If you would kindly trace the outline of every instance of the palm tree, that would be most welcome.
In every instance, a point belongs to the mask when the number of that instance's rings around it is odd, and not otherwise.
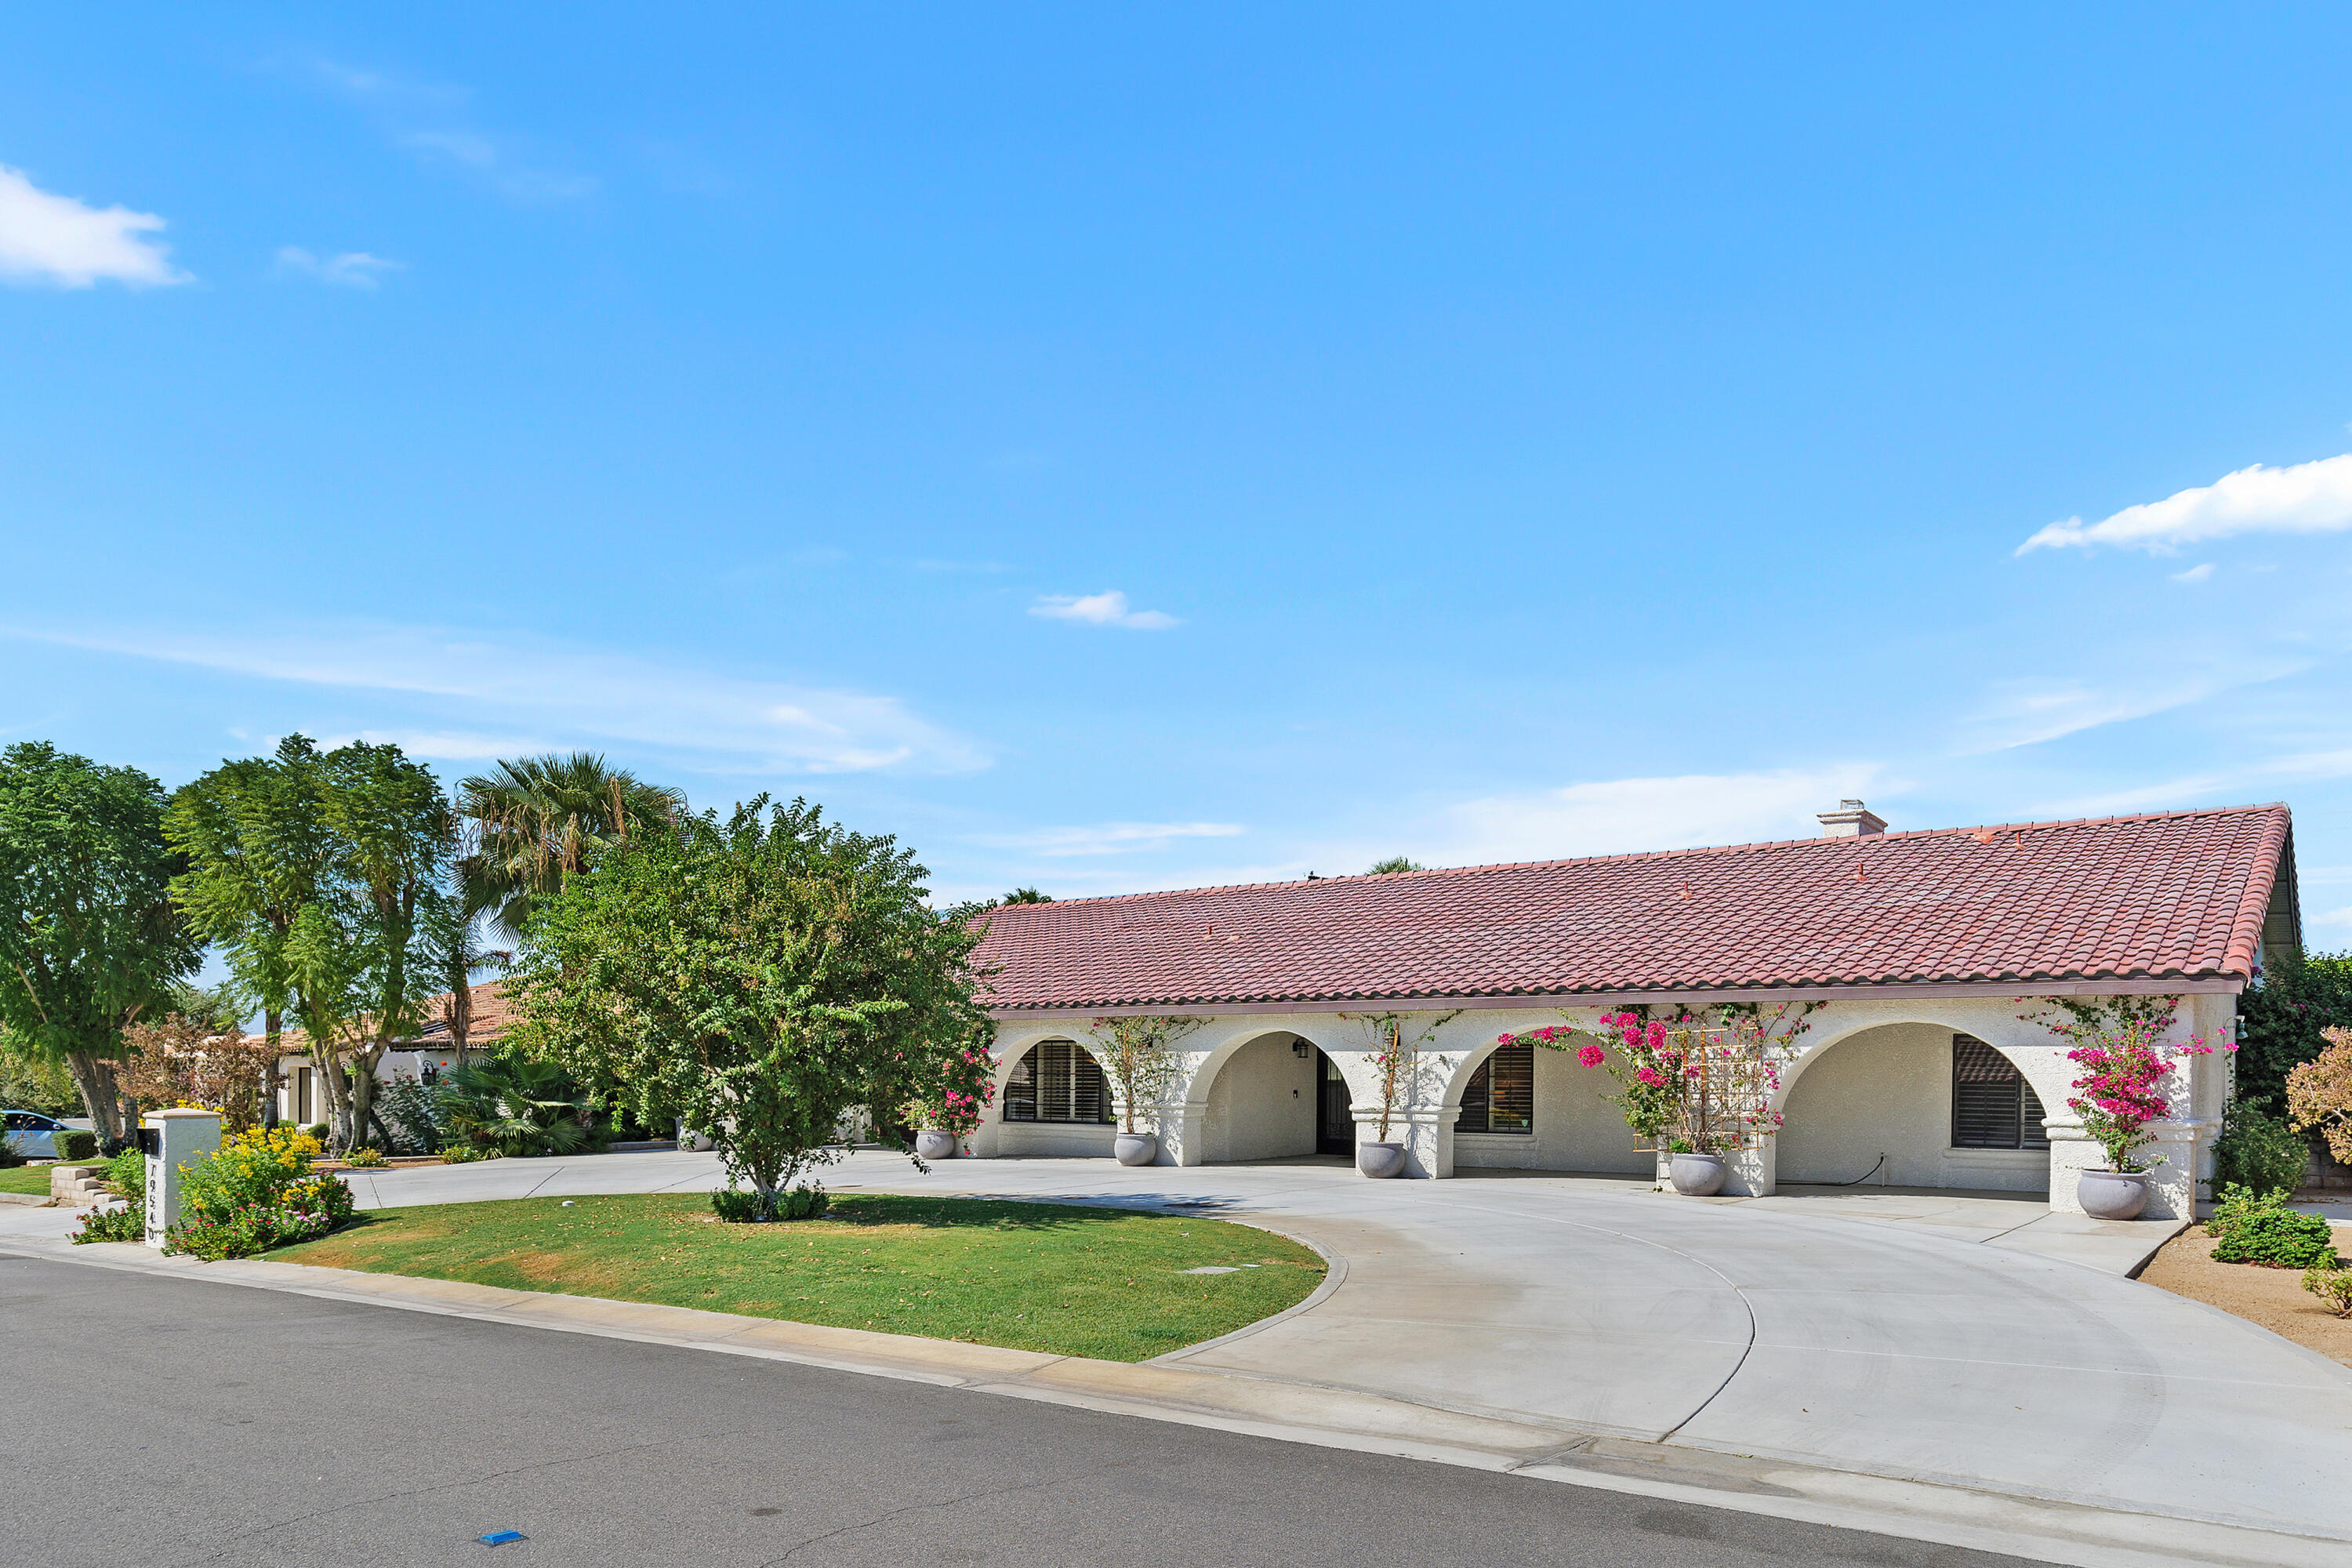
[[[673,821],[686,803],[682,792],[645,783],[627,771],[611,768],[600,754],[577,752],[499,762],[491,773],[466,778],[459,784],[459,809],[469,832],[469,849],[460,862],[466,914],[485,915],[506,934],[520,936],[534,899],[552,895],[600,849],[655,823]]]

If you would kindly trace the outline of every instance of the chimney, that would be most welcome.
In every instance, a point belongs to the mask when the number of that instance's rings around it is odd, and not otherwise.
[[[1841,799],[1838,810],[1819,814],[1817,819],[1822,825],[1822,835],[1829,837],[1866,836],[1883,833],[1887,826],[1885,820],[1867,809],[1861,799]]]

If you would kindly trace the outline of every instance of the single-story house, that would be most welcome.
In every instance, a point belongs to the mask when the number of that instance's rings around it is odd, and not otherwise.
[[[380,1083],[407,1077],[431,1082],[463,1062],[478,1061],[498,1048],[512,1022],[511,1005],[503,982],[489,982],[468,987],[462,1033],[455,992],[430,997],[423,1008],[429,1021],[413,1037],[395,1042],[378,1060],[374,1076]],[[299,1030],[281,1033],[276,1089],[278,1120],[307,1126],[327,1119],[328,1098]]]
[[[1448,1013],[1428,1040],[1430,1087],[1391,1124],[1414,1177],[1498,1167],[1649,1173],[1657,1159],[1623,1125],[1611,1077],[1565,1051],[1496,1044],[1499,1036],[1564,1026],[1597,1035],[1601,1014],[1646,1005],[1656,1016],[1727,1003],[1811,1004],[1771,1098],[1785,1125],[1735,1163],[1732,1192],[1771,1192],[1777,1184],[1858,1183],[2044,1194],[2061,1210],[2075,1207],[2074,1171],[2105,1162],[2071,1112],[2067,1044],[2025,1016],[2059,997],[2177,995],[2176,1040],[2230,1029],[2240,993],[2301,938],[2289,811],[2284,805],[1895,833],[1859,802],[1846,802],[1806,840],[1010,905],[989,911],[976,962],[988,970],[998,1065],[995,1102],[964,1147],[973,1156],[1109,1154],[1118,1107],[1092,1049],[1092,1021],[1118,1015],[1182,1016],[1202,1023],[1179,1042],[1181,1073],[1143,1124],[1160,1134],[1160,1163],[1183,1164],[1350,1152],[1380,1116],[1371,1017],[1402,1014],[1409,1038]],[[2231,1087],[2231,1056],[2179,1057],[2168,1078],[2172,1116],[2153,1125],[2150,1215],[2189,1214]]]

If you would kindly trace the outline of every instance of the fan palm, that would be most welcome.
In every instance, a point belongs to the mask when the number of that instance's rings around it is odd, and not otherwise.
[[[520,935],[535,900],[559,892],[570,876],[584,868],[596,850],[651,824],[673,820],[685,803],[681,792],[641,782],[626,770],[610,768],[600,754],[578,752],[499,762],[490,774],[467,777],[459,784],[459,809],[469,830],[470,848],[459,862],[467,915],[485,915],[507,934]]]
[[[453,1136],[479,1148],[510,1156],[573,1153],[590,1142],[590,1102],[559,1065],[503,1055],[455,1068],[438,1089],[436,1108]]]

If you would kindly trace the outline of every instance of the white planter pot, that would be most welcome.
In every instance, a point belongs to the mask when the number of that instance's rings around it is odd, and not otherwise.
[[[926,1161],[941,1161],[955,1157],[958,1152],[957,1139],[948,1132],[936,1131],[919,1131],[915,1136],[915,1149],[918,1156]]]
[[[1122,1166],[1137,1167],[1154,1163],[1160,1143],[1156,1134],[1120,1132],[1115,1138],[1115,1155]]]
[[[1675,1152],[1672,1157],[1670,1180],[1675,1190],[1684,1195],[1706,1196],[1717,1194],[1727,1182],[1728,1169],[1725,1161],[1717,1154]]]
[[[2078,1173],[2078,1201],[2085,1215],[2095,1219],[2125,1221],[2139,1219],[2148,1203],[2147,1172],[2128,1173],[2097,1169],[2084,1169]]]
[[[1360,1173],[1368,1178],[1378,1179],[1394,1178],[1403,1171],[1405,1163],[1405,1148],[1401,1142],[1370,1141],[1359,1142],[1357,1149],[1357,1163]]]

